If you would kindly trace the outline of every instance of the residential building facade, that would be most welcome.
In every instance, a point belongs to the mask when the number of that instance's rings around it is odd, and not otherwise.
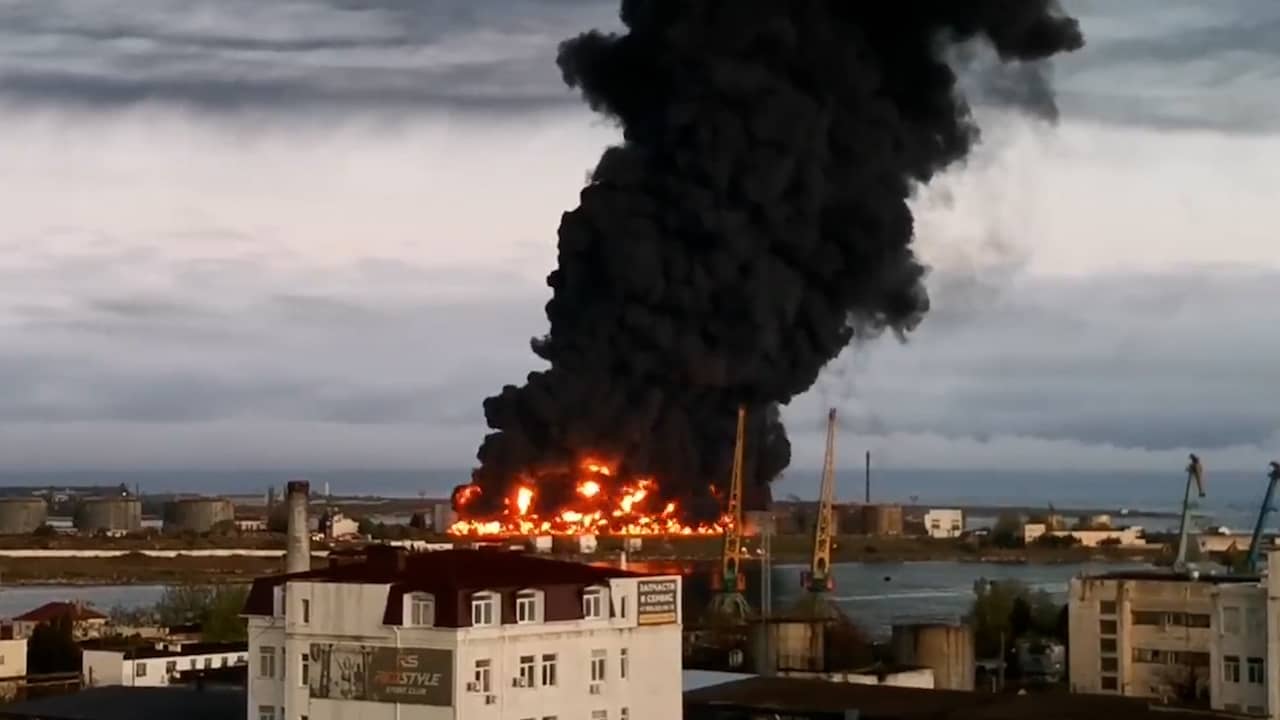
[[[559,720],[627,720],[681,716],[681,577],[649,576],[614,568],[588,566],[499,550],[446,550],[413,554],[393,547],[379,547],[363,559],[331,564],[329,568],[257,580],[246,605],[250,642],[247,710],[250,720],[424,719]]]
[[[85,648],[82,652],[82,674],[85,685],[90,687],[113,685],[141,687],[155,687],[168,685],[177,679],[178,673],[189,670],[208,670],[246,665],[248,660],[248,643],[192,643],[176,649],[153,645],[124,648]]]
[[[1211,650],[1211,706],[1217,710],[1261,716],[1269,715],[1267,672],[1268,667],[1267,594],[1265,582],[1214,587],[1213,600]]]
[[[108,616],[81,603],[73,602],[49,602],[12,619],[13,636],[19,638],[29,637],[38,625],[52,623],[64,617],[72,619],[74,635],[77,640],[99,637],[108,623]]]

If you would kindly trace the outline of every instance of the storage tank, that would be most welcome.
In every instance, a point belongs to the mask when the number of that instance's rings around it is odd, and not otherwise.
[[[0,498],[0,535],[11,535],[30,534],[46,523],[48,514],[48,507],[44,498]]]
[[[73,520],[75,528],[83,532],[97,532],[103,530],[114,532],[122,532],[135,531],[141,529],[141,500],[136,498],[113,497],[111,498],[90,498],[81,501],[76,508]]]
[[[187,532],[207,533],[217,524],[235,520],[234,504],[229,499],[208,497],[210,498],[183,498],[170,501],[165,504],[163,514],[164,530],[174,532]]]
[[[862,527],[865,534],[877,536],[897,536],[903,534],[903,511],[901,505],[874,504],[872,505],[864,505],[862,509],[863,517]]]
[[[933,623],[895,625],[892,630],[891,647],[896,661],[903,664],[931,668],[934,674],[934,688],[973,691],[975,682],[975,659],[973,633],[969,626],[961,624]]]

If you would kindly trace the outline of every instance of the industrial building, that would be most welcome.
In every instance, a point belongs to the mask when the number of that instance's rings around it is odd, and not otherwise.
[[[209,532],[221,523],[234,523],[235,511],[233,503],[225,498],[207,497],[176,499],[165,503],[163,513],[163,527],[166,532],[192,532],[202,534]]]
[[[413,554],[392,547],[373,547],[363,559],[335,560],[329,567],[256,580],[245,607],[250,641],[247,715],[256,719],[405,718],[590,718],[594,720],[680,717],[681,679],[681,576],[648,576],[614,568],[589,566],[499,550],[451,550]]]
[[[1145,531],[1141,527],[1064,529],[1054,530],[1044,523],[1026,523],[1023,527],[1023,539],[1025,544],[1030,544],[1041,540],[1046,536],[1058,538],[1070,538],[1083,547],[1101,547],[1111,545],[1119,547],[1146,547]]]
[[[1071,582],[1068,604],[1070,634],[1069,675],[1072,692],[1099,693],[1166,699],[1204,699],[1209,696],[1214,634],[1212,628],[1215,589],[1234,584],[1257,584],[1257,578],[1153,570],[1109,573],[1075,578]]]
[[[207,670],[247,665],[248,646],[243,642],[227,643],[193,643],[172,647],[159,643],[128,647],[84,647],[82,654],[82,673],[85,686],[90,687],[113,685],[158,687],[168,685],[176,681],[180,672],[191,670]]]
[[[0,535],[21,535],[30,534],[41,527],[47,522],[48,514],[48,504],[43,498],[35,497],[9,497],[0,499]]]
[[[76,507],[73,522],[77,530],[88,533],[104,532],[113,533],[124,533],[140,530],[142,522],[141,499],[127,497],[108,497],[83,499]]]

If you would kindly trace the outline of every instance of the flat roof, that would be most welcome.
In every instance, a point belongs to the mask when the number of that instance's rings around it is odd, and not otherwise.
[[[139,718],[181,718],[185,720],[246,720],[246,697],[244,689],[221,686],[199,688],[182,686],[150,687],[105,686],[85,689],[77,693],[46,697],[0,706],[0,718],[31,720],[135,720]]]
[[[786,713],[816,713],[842,715],[848,710],[855,710],[866,720],[902,720],[946,718],[950,720],[1078,720],[1082,718],[1124,718],[1128,720],[1169,720],[1169,707],[1154,706],[1143,699],[1116,696],[1057,693],[1035,693],[1023,695],[908,688],[777,677],[755,677],[684,692],[685,708],[740,708]],[[1182,720],[1205,720],[1221,717],[1208,711],[1188,711],[1176,714]]]
[[[1210,584],[1255,583],[1262,579],[1259,575],[1225,573],[1221,574],[1201,573],[1193,577],[1189,571],[1175,571],[1171,568],[1157,569],[1148,570],[1121,570],[1085,575],[1084,579],[1109,580],[1135,580],[1181,582],[1201,582]]]

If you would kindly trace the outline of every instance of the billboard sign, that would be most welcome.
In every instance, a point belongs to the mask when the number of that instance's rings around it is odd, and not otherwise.
[[[637,621],[638,625],[670,624],[678,621],[678,579],[671,578],[658,580],[641,580],[637,582],[638,599],[637,606]]]
[[[311,698],[351,700],[442,706],[452,706],[452,654],[451,650],[342,644],[312,644],[310,656],[311,665],[309,694]]]

